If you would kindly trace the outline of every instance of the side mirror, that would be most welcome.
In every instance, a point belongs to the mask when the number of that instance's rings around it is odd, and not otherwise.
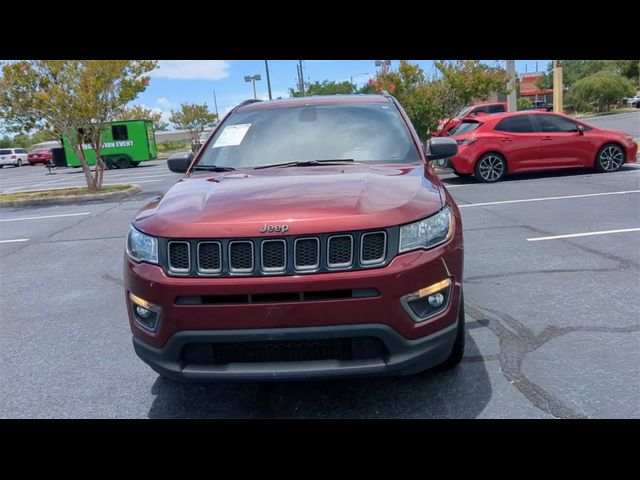
[[[168,159],[167,163],[169,170],[175,173],[185,173],[192,161],[194,156],[192,152],[176,153]]]
[[[582,125],[578,125],[577,130],[578,135],[582,136],[583,134],[584,136],[584,127]]]
[[[454,156],[458,153],[458,146],[456,140],[452,138],[435,137],[430,139],[425,146],[426,156],[428,161],[448,158]]]

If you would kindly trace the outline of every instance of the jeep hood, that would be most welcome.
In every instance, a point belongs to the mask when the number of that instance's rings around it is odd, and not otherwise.
[[[423,165],[357,165],[278,168],[227,172],[183,178],[166,193],[164,197],[141,210],[133,223],[137,228],[153,236],[180,238],[251,237],[264,236],[258,231],[263,224],[288,225],[288,235],[299,235],[369,229],[404,224],[433,214],[443,207],[444,192],[434,173],[427,173]]]

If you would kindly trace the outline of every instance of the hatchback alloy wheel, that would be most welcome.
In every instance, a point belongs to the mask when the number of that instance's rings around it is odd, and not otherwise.
[[[487,154],[479,159],[476,169],[476,174],[482,182],[495,182],[501,179],[505,175],[506,166],[503,158],[495,154]]]
[[[617,170],[621,167],[624,162],[624,154],[621,148],[615,145],[609,145],[604,147],[600,152],[598,159],[598,164],[602,171],[609,172],[613,172]]]

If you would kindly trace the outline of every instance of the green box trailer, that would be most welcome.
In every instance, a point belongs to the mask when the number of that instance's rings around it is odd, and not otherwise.
[[[144,120],[128,120],[112,122],[106,126],[102,144],[101,155],[107,164],[107,168],[127,168],[131,166],[136,166],[141,162],[157,159],[157,149],[152,121]],[[63,135],[62,142],[67,166],[74,167],[82,166],[80,160],[75,153],[67,137]],[[84,147],[89,165],[95,165],[96,159],[91,145],[85,143]]]

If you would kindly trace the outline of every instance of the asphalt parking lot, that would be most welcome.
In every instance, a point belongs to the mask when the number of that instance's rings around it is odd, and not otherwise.
[[[442,176],[462,210],[465,240],[465,295],[468,331],[466,358],[456,371],[429,372],[409,377],[295,383],[187,385],[163,380],[133,354],[121,278],[124,240],[132,217],[141,206],[165,192],[178,178],[159,160],[134,169],[107,171],[105,183],[133,182],[141,185],[143,192],[124,201],[57,206],[0,209],[0,377],[0,418],[536,418],[640,418],[640,168],[632,164],[611,175],[580,171],[519,176],[491,186],[447,175]],[[0,192],[84,185],[80,170],[47,175],[42,166],[0,170]]]

